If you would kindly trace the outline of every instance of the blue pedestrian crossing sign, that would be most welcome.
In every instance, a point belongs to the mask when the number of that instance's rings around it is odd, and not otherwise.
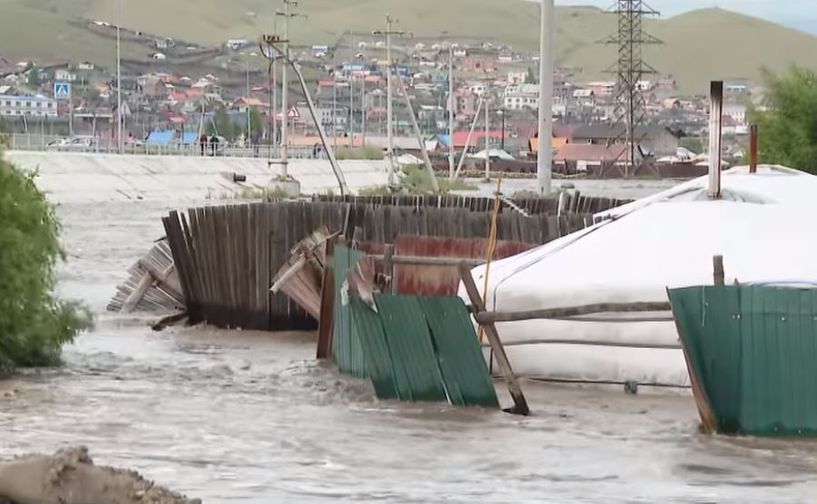
[[[67,82],[55,82],[54,87],[54,98],[60,100],[67,100],[71,99],[71,84]]]

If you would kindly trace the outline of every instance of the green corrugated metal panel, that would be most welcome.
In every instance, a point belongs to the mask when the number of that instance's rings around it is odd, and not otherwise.
[[[359,337],[365,356],[365,360],[368,365],[367,373],[373,384],[377,397],[381,399],[393,399],[398,398],[393,375],[391,358],[380,316],[358,297],[352,296],[350,303],[353,329]]]
[[[466,306],[459,297],[419,297],[419,304],[427,320],[437,352],[438,361],[450,402],[455,405],[495,407],[499,406],[495,389]]]
[[[352,319],[349,304],[350,296],[348,292],[347,274],[348,270],[355,267],[357,263],[365,254],[339,245],[334,248],[334,256],[333,263],[335,283],[334,332],[332,345],[334,362],[341,372],[363,378],[367,377],[365,358],[357,331],[353,330]]]
[[[385,331],[386,339],[389,349],[398,397],[403,400],[418,401],[446,401],[446,395],[437,359],[426,319],[416,296],[394,296],[375,294],[375,301]]]
[[[702,386],[721,433],[773,436],[817,435],[817,366],[817,290],[758,286],[734,287],[718,287],[712,286],[671,290],[670,295],[676,319],[694,374]]]

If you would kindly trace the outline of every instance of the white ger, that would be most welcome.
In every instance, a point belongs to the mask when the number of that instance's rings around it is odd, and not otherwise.
[[[724,256],[726,283],[798,282],[817,283],[817,235],[813,231],[813,212],[817,207],[817,177],[782,167],[762,165],[754,175],[745,167],[723,172],[721,200],[708,198],[708,178],[703,177],[598,216],[610,219],[525,253],[492,264],[489,275],[487,303],[488,311],[511,312],[570,307],[601,303],[667,302],[666,288],[711,284],[713,280],[713,255]],[[497,323],[497,328],[515,372],[521,376],[558,380],[688,386],[690,381],[670,312],[648,314],[663,321],[633,322],[626,319],[646,314],[597,314],[592,317],[610,321],[540,320]],[[471,271],[481,290],[486,267],[480,266]],[[460,296],[468,299],[461,287]]]

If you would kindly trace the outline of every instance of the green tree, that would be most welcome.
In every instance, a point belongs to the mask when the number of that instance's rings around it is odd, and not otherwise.
[[[699,137],[685,137],[680,139],[680,146],[687,149],[696,154],[700,154],[704,152],[704,147],[703,140]]]
[[[222,106],[216,110],[213,120],[208,128],[208,133],[222,136],[228,140],[233,141],[240,132],[240,128],[236,128],[232,122],[225,108]]]
[[[43,84],[43,80],[41,74],[41,70],[35,66],[32,65],[29,69],[27,75],[27,83],[31,86],[36,88]]]
[[[761,162],[788,166],[812,173],[817,173],[817,74],[810,70],[794,67],[780,76],[764,71],[766,93],[762,107],[750,107],[749,114],[750,120],[759,126],[759,152]]]
[[[88,326],[90,320],[86,312],[74,305],[63,303],[54,297],[55,264],[63,256],[58,243],[58,226],[53,208],[34,184],[33,175],[23,173],[4,161],[0,151],[0,280],[0,372],[6,373],[17,367],[53,365],[58,362],[62,345],[71,341],[78,331]]]
[[[250,125],[252,133],[258,134],[260,139],[260,134],[263,134],[264,128],[263,122],[260,114],[256,106],[250,109]]]
[[[527,83],[532,84],[533,84],[537,83],[539,79],[535,72],[534,68],[530,67],[527,70],[527,75],[526,79]]]

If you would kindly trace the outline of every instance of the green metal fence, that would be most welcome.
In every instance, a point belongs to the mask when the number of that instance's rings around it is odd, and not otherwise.
[[[694,382],[699,384],[699,393],[714,415],[719,433],[746,434],[766,436],[817,436],[817,301],[817,290],[809,289],[751,286],[708,286],[670,290],[670,297]]]
[[[399,296],[374,294],[374,306],[369,305],[355,295],[349,293],[345,280],[348,272],[363,255],[341,246],[336,246],[334,262],[336,285],[333,358],[340,371],[351,375],[370,379],[379,398],[412,401],[447,401],[454,405],[498,407],[496,392],[466,307],[460,298],[452,297]]]

